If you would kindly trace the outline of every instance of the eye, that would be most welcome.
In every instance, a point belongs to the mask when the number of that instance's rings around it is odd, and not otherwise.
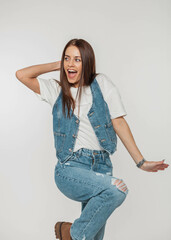
[[[68,57],[63,58],[66,60],[67,58]]]
[[[80,59],[76,59],[76,60],[81,61]]]

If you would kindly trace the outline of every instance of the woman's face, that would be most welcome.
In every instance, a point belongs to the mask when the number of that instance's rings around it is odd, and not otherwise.
[[[82,67],[82,61],[80,52],[78,48],[74,46],[70,46],[66,49],[64,59],[64,69],[69,83],[72,83],[77,89],[79,81],[81,77]]]

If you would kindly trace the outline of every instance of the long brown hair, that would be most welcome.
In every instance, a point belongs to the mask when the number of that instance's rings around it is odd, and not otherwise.
[[[98,74],[96,71],[95,55],[93,49],[89,43],[83,39],[79,39],[75,38],[76,39],[71,39],[66,45],[64,48],[61,59],[60,76],[60,85],[62,89],[62,97],[63,113],[66,118],[66,113],[65,109],[67,105],[68,112],[67,117],[71,118],[70,117],[70,113],[71,105],[73,110],[72,114],[72,116],[75,108],[75,102],[72,96],[70,89],[72,85],[68,80],[64,69],[64,61],[65,53],[66,49],[70,46],[76,46],[79,50],[81,55],[82,61],[82,68],[81,79],[80,77],[76,98],[77,98],[79,91],[79,113],[80,111],[80,102],[82,91],[82,87],[83,85],[88,86],[92,83],[94,79]]]

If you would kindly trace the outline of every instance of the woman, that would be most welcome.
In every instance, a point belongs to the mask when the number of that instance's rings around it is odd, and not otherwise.
[[[36,93],[40,99],[49,103],[52,107],[53,123],[54,143],[56,150],[56,156],[58,160],[54,170],[56,184],[59,189],[64,195],[73,200],[81,202],[82,212],[79,218],[72,223],[68,222],[56,222],[55,229],[56,238],[67,240],[71,239],[76,240],[102,240],[104,236],[106,221],[115,209],[121,205],[125,199],[129,191],[123,180],[113,176],[113,166],[110,157],[116,150],[118,135],[138,167],[145,171],[152,172],[163,170],[169,166],[162,161],[146,161],[136,145],[129,127],[124,117],[127,114],[125,110],[118,90],[114,83],[104,74],[96,74],[95,56],[91,45],[86,41],[82,39],[72,39],[66,45],[63,51],[61,61],[27,67],[16,72],[16,77],[24,84]],[[52,78],[48,80],[38,77],[40,74],[60,70],[60,82]],[[79,100],[77,98],[79,92]]]

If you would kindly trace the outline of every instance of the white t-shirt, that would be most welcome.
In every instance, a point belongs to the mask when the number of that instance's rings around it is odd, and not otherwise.
[[[103,150],[99,143],[94,131],[88,118],[87,114],[92,105],[92,95],[90,86],[83,86],[81,99],[80,104],[80,112],[79,116],[80,122],[78,133],[75,144],[74,148],[74,152],[81,148],[86,148],[96,150]],[[121,96],[117,87],[111,80],[107,75],[101,73],[96,76],[96,79],[99,85],[105,101],[108,105],[111,118],[112,119],[122,116],[126,116],[127,114],[121,98]],[[39,99],[46,102],[50,104],[52,109],[56,100],[59,95],[61,88],[57,81],[53,78],[48,79],[44,79],[40,77],[37,77],[40,87],[40,94],[34,92]],[[78,88],[71,87],[71,94],[75,100]],[[76,102],[76,107],[74,113],[78,118],[78,96]]]

